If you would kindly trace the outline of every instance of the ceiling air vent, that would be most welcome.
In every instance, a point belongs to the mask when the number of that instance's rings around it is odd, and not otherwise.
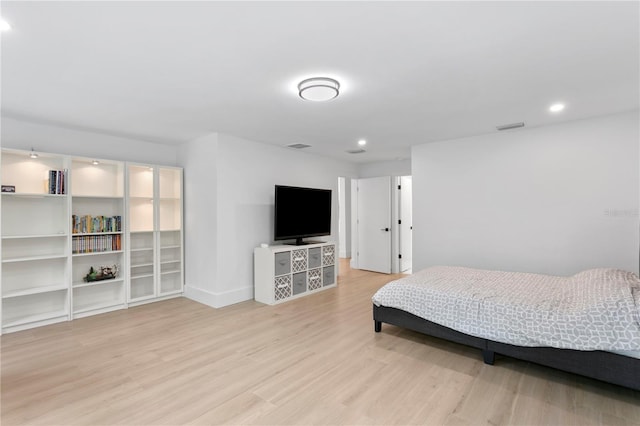
[[[363,149],[354,149],[352,150],[347,150],[346,152],[350,154],[359,154],[367,152]]]
[[[302,149],[310,147],[310,145],[303,144],[299,143],[295,144],[287,145],[287,147],[297,149]]]
[[[523,122],[517,122],[519,123],[515,123],[498,126],[496,127],[498,131],[506,130],[523,127],[525,126],[525,123]]]

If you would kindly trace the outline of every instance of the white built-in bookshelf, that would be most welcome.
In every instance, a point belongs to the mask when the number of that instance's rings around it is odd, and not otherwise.
[[[123,230],[122,221],[124,214],[124,164],[120,162],[82,158],[73,158],[71,170],[72,214],[72,315],[76,318],[126,307],[125,264],[124,248],[126,243]],[[90,281],[84,280],[92,267],[97,271],[101,266],[114,267],[117,271],[116,277],[104,280]]]
[[[1,331],[6,333],[128,307],[132,302],[136,304],[180,296],[183,290],[182,169],[42,153],[32,157],[28,151],[2,149],[0,165],[3,190],[0,200],[1,222],[0,227],[0,293],[2,297],[0,308]],[[118,269],[114,277],[107,275],[108,279],[85,279],[90,270],[99,271],[103,266]]]
[[[70,316],[69,287],[70,268],[69,245],[69,204],[67,193],[49,194],[49,170],[63,171],[69,168],[68,158],[43,154],[31,159],[28,152],[4,150],[1,159],[1,185],[14,187],[15,192],[2,192],[1,199],[1,283],[2,305],[1,311],[2,327],[3,331],[13,331],[68,320]]]
[[[138,164],[128,164],[128,212],[127,217],[129,221],[129,263],[130,283],[128,300],[131,305],[171,297],[182,293],[184,276],[183,267],[182,201],[182,169]]]

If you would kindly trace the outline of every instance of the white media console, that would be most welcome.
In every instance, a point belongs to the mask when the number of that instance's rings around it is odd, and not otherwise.
[[[280,245],[264,247],[258,247],[254,249],[254,297],[256,301],[267,304],[276,304],[335,286],[337,281],[337,272],[336,263],[337,255],[335,242],[319,242],[300,246],[290,245]]]

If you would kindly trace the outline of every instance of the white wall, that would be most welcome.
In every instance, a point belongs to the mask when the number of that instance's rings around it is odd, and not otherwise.
[[[339,191],[340,195],[339,204],[340,210],[339,214],[340,218],[339,241],[339,257],[344,258],[351,258],[351,182],[352,178],[339,177]]]
[[[37,123],[2,116],[0,120],[1,134],[1,147],[8,148],[29,150],[32,148],[36,151],[83,157],[175,166],[178,149],[176,146],[160,144],[57,126]]]
[[[205,176],[190,181],[189,193],[185,188],[185,211],[196,208],[195,197],[217,197],[215,220],[211,221],[206,217],[193,218],[194,222],[189,225],[196,231],[186,233],[186,244],[187,254],[186,295],[214,307],[222,306],[253,298],[253,249],[261,243],[272,243],[273,233],[274,184],[333,189],[332,235],[326,239],[338,240],[338,197],[337,188],[339,176],[355,176],[356,170],[354,165],[296,151],[246,140],[223,134],[206,142],[201,139],[188,144],[189,149],[184,151],[181,160],[187,174],[200,161],[195,157],[214,156],[208,166],[200,163],[199,168],[206,168]],[[210,275],[208,265],[212,256],[216,257],[217,271]],[[208,144],[217,146],[215,154]],[[196,230],[206,230],[201,233]]]
[[[639,235],[639,130],[638,111],[538,128],[519,130],[421,145],[412,149],[414,240],[414,270],[438,264],[567,275],[589,268],[602,267],[617,267],[638,273]]]
[[[184,225],[185,296],[210,305],[214,303],[212,294],[198,290],[215,282],[218,269],[217,242],[217,179],[218,135],[212,134],[197,139],[183,146],[179,154],[180,164],[184,169]],[[190,283],[205,283],[198,286],[188,284]]]
[[[358,167],[358,177],[363,178],[387,176],[406,176],[411,175],[411,159],[405,159],[403,160],[398,160],[360,164]]]

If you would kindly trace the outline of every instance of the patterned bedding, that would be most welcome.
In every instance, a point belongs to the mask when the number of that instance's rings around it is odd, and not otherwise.
[[[470,335],[509,344],[534,347],[545,346],[581,350],[640,351],[640,279],[633,273],[615,269],[592,269],[567,277],[438,266],[430,268],[387,284],[377,291],[373,297],[374,304],[403,310],[430,321]]]

